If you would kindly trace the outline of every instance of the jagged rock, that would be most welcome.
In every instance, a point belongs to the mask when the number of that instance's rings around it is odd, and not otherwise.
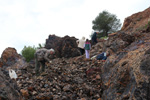
[[[0,57],[0,67],[4,66],[3,65],[2,59]]]
[[[21,57],[22,56],[18,54],[15,48],[7,47],[9,48],[6,48],[3,52],[1,56],[0,63],[0,67],[5,67],[3,68],[10,69],[7,67],[11,67],[11,69],[17,69],[22,67],[27,66],[27,64],[24,59],[25,58]]]
[[[67,58],[79,56],[80,55],[80,51],[78,50],[76,41],[77,39],[73,37],[66,36],[61,38],[57,36],[53,35],[49,35],[49,37],[46,41],[46,43],[45,47],[48,49],[53,48],[56,52],[56,56],[59,57],[63,57]]]
[[[129,25],[121,29],[126,31],[125,35],[126,34],[130,35],[128,39],[126,40],[125,40],[122,38],[120,38],[121,40],[125,42],[125,44],[116,44],[119,46],[123,45],[122,46],[120,51],[118,48],[117,48],[114,53],[112,53],[101,68],[102,72],[101,74],[102,78],[102,93],[103,93],[101,97],[105,100],[105,99],[110,100],[114,100],[118,99],[119,100],[131,99],[140,100],[138,99],[145,100],[149,100],[150,98],[150,94],[148,91],[150,90],[150,86],[149,81],[150,81],[149,72],[149,64],[150,66],[149,59],[150,59],[149,50],[150,47],[149,42],[150,40],[149,33],[144,33],[141,35],[143,36],[131,38],[137,33],[131,34],[128,33],[130,32],[134,32],[137,27],[137,25],[135,24],[131,26],[129,26]],[[135,21],[141,14],[142,18],[141,20],[140,18],[140,23],[144,23],[147,18],[147,14],[146,13],[150,11],[150,8],[149,8],[144,11],[133,15],[127,19],[133,19]],[[114,34],[116,35],[110,37],[109,39],[114,38],[112,39],[117,40],[119,35],[120,35],[118,31],[118,34]],[[110,47],[111,47],[113,43],[114,42],[110,43]],[[129,42],[127,41],[131,40],[131,42]],[[139,34],[138,31],[137,34]],[[137,24],[139,23],[138,21]]]
[[[3,100],[22,100],[22,96],[20,95],[19,90],[17,86],[17,85],[14,80],[10,80],[10,79],[7,74],[3,74],[7,72],[1,70],[3,69],[0,69],[0,70],[0,99]]]
[[[145,10],[141,12],[136,13],[126,18],[123,24],[123,28],[122,26],[121,30],[130,33],[128,34],[132,34],[134,32],[139,32],[146,31],[144,32],[150,32],[150,31],[148,31],[149,29],[149,25],[147,28],[146,26],[150,21],[149,12],[150,14],[150,7]]]
[[[20,91],[22,94],[24,98],[25,96],[26,100],[29,96],[28,90],[22,89]]]
[[[15,48],[7,47],[9,48],[6,48],[3,52],[1,56],[1,60],[3,64],[3,66],[9,66],[15,63],[16,63],[17,59],[19,59],[19,57],[18,53],[17,53]]]

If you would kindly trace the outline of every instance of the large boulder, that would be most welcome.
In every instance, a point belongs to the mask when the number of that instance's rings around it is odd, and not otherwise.
[[[10,77],[9,79],[8,74],[3,74],[8,72],[4,71],[2,71],[1,67],[0,69],[0,100],[22,100],[22,97],[20,93],[19,94],[19,90],[15,81],[14,80],[10,80]]]
[[[2,67],[6,68],[11,67],[13,69],[17,69],[21,67],[26,66],[27,63],[26,63],[24,58],[20,55],[18,54],[15,48],[9,47],[7,48],[3,51],[3,52],[1,56],[0,63],[0,67]]]
[[[19,59],[19,55],[16,50],[17,49],[9,47],[7,48],[6,48],[3,52],[1,56],[1,61],[3,64],[3,66],[9,66],[15,63],[16,63],[17,59]]]
[[[67,58],[79,56],[80,54],[80,53],[77,46],[76,41],[77,39],[75,37],[71,37],[67,36],[63,37],[62,38],[54,35],[49,35],[49,37],[46,41],[45,49],[46,48],[48,49],[53,48],[56,52],[56,57],[60,57],[59,58],[63,57]]]

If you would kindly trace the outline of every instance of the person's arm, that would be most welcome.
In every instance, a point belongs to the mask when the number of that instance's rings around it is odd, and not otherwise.
[[[76,43],[79,44],[79,40],[77,40]]]
[[[49,56],[49,52],[47,51],[44,56],[44,59],[48,61],[49,63],[50,59],[47,57]]]
[[[89,44],[90,48],[91,50],[91,44]]]

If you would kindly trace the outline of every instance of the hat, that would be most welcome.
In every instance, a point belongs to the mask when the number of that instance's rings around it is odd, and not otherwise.
[[[85,37],[83,35],[82,39],[85,40]]]
[[[55,52],[55,50],[51,48],[51,49],[48,50],[51,52]]]

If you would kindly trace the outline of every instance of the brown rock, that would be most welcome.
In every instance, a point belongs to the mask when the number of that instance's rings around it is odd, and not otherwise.
[[[136,13],[126,18],[125,20],[122,28],[121,31],[126,31],[127,33],[127,31],[131,33],[138,31],[146,30],[145,25],[148,24],[149,19],[150,19],[149,15],[150,11],[150,8],[147,8],[147,9],[141,12]]]
[[[3,52],[1,56],[2,61],[4,65],[9,66],[15,63],[16,63],[16,61],[19,57],[19,55],[16,50],[17,49],[9,47],[7,48],[3,51]]]
[[[28,91],[33,91],[34,88],[32,87],[28,87]]]
[[[0,68],[0,98],[3,100],[21,100],[22,98],[19,92],[17,91],[19,91],[16,83],[14,80],[10,80],[10,78],[6,76],[8,75],[4,74],[7,72],[3,71],[2,72],[2,68]]]
[[[28,98],[29,96],[28,90],[22,89],[19,91],[22,93],[23,97]]]
[[[76,41],[77,39],[75,37],[71,37],[67,36],[61,38],[57,36],[53,35],[49,35],[49,37],[46,41],[46,43],[45,47],[48,49],[52,48],[54,49],[56,53],[55,52],[57,58],[58,57],[63,57],[67,58],[79,56],[80,54],[80,53],[78,49]]]

